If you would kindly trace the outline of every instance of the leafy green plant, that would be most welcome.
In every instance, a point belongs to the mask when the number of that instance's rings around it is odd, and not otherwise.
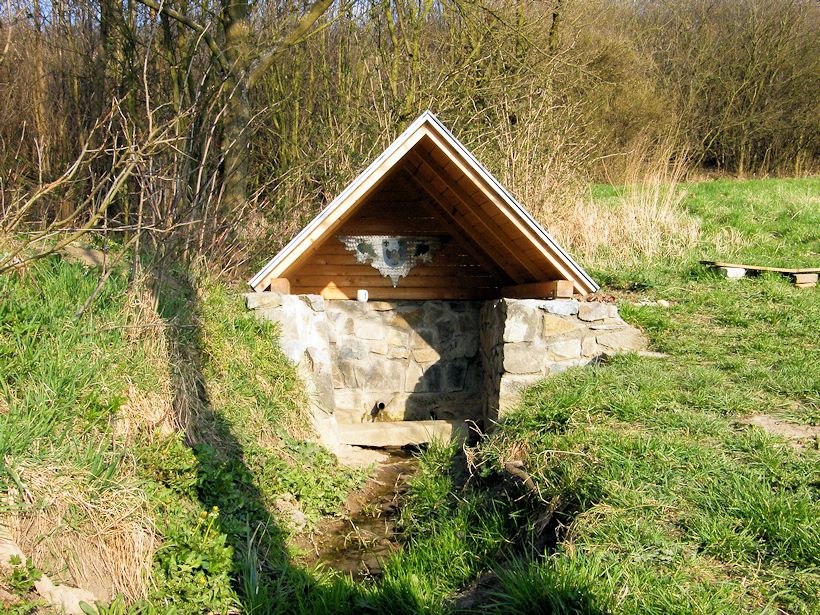
[[[13,555],[8,559],[11,566],[11,572],[6,582],[14,594],[24,597],[33,590],[36,582],[42,578],[42,572],[28,559],[24,564],[19,555]]]
[[[206,612],[225,612],[236,606],[236,596],[231,586],[232,560],[233,548],[226,544],[227,535],[219,529],[219,509],[215,506],[210,512],[202,511],[195,521],[185,523],[177,520],[165,530],[165,544],[156,552],[154,570],[156,589],[152,596],[152,601],[173,607],[182,615]]]

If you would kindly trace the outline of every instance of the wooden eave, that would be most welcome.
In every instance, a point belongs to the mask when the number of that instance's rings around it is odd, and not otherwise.
[[[431,112],[426,111],[299,233],[248,282],[255,291],[264,291],[275,278],[287,278],[301,266],[322,243],[333,236],[344,223],[385,182],[400,175],[412,181],[438,204],[441,224],[449,227],[464,243],[481,245],[488,260],[487,270],[498,268],[503,276],[519,286],[557,280],[569,280],[577,293],[584,295],[595,291],[599,286],[555,241],[509,193],[438,120]]]

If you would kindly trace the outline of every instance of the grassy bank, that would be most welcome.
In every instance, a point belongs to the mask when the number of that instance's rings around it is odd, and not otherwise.
[[[815,446],[800,446],[740,420],[759,414],[804,425],[820,425],[820,308],[816,289],[797,290],[775,274],[729,282],[697,263],[702,257],[794,266],[816,265],[820,248],[820,180],[718,181],[686,185],[682,204],[700,228],[697,240],[671,254],[621,260],[605,253],[587,264],[630,322],[642,328],[666,360],[624,356],[605,364],[568,371],[534,387],[492,435],[466,452],[436,446],[423,454],[400,521],[404,546],[387,564],[380,583],[355,583],[329,570],[304,570],[294,564],[288,541],[292,522],[276,508],[279,496],[292,493],[309,523],[338,511],[347,492],[363,478],[310,442],[299,379],[276,346],[273,328],[249,318],[239,298],[217,283],[177,269],[153,274],[130,290],[128,272],[115,272],[92,305],[79,319],[73,315],[95,288],[100,273],[54,257],[0,279],[0,478],[5,497],[0,514],[38,566],[57,579],[114,585],[133,613],[434,613],[457,612],[536,613],[814,612],[820,592],[820,454]],[[28,598],[32,572],[21,568],[3,585]],[[526,490],[506,469],[511,462],[531,475],[537,491]],[[597,186],[594,198],[617,208],[619,189]],[[39,607],[23,601],[16,612],[32,612]]]
[[[815,445],[796,447],[785,439],[739,421],[759,414],[804,425],[820,425],[820,308],[816,289],[798,290],[785,279],[772,274],[731,283],[697,263],[703,257],[784,266],[816,266],[820,255],[820,181],[805,180],[721,181],[687,185],[683,206],[700,221],[700,243],[676,258],[648,259],[623,265],[604,256],[593,267],[627,320],[641,327],[667,359],[620,358],[608,364],[579,369],[551,378],[531,390],[517,411],[506,417],[497,431],[469,453],[475,481],[455,497],[445,471],[419,480],[407,511],[410,553],[427,553],[423,567],[433,567],[420,594],[450,598],[428,601],[430,611],[551,612],[685,613],[814,612],[820,596],[820,456]],[[504,468],[510,462],[521,464],[532,475],[541,495],[516,493]],[[604,201],[618,197],[616,188],[600,188],[596,197]],[[406,570],[409,555],[397,557],[396,568]],[[438,561],[439,544],[446,552]]]
[[[334,457],[310,441],[303,393],[295,371],[279,351],[272,326],[258,322],[247,313],[239,295],[229,295],[222,285],[199,279],[177,272],[146,278],[129,290],[128,271],[116,271],[86,313],[74,315],[97,285],[99,272],[53,257],[3,278],[0,284],[0,474],[6,496],[0,509],[0,522],[11,531],[22,548],[52,579],[100,591],[112,588],[135,610],[184,613],[233,612],[245,601],[243,583],[254,584],[259,571],[265,579],[288,561],[289,518],[278,513],[274,502],[282,493],[294,495],[308,523],[336,510],[348,492],[362,479],[361,473],[339,468]],[[25,599],[31,583],[20,585]],[[26,602],[14,607],[28,613]]]

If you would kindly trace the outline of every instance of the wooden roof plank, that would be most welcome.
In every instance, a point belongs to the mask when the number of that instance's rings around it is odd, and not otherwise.
[[[500,280],[509,279],[520,283],[520,277],[506,270],[481,248],[480,241],[455,221],[445,207],[439,207],[431,206],[430,211],[439,218],[441,224],[449,231],[452,236],[459,241],[475,260]],[[440,198],[424,184],[419,182],[414,182],[420,189],[424,191],[439,204]]]
[[[514,198],[475,158],[431,112],[427,111],[420,116],[329,205],[301,231],[248,282],[257,291],[264,290],[266,281],[273,277],[286,277],[289,270],[315,251],[320,243],[338,227],[341,220],[374,192],[413,148],[420,144],[430,151],[434,158],[454,164],[458,171],[486,196],[492,205],[503,211],[509,223],[514,226],[526,242],[538,246],[543,258],[553,266],[560,275],[573,282],[581,293],[593,292],[598,286],[549,235]],[[448,183],[458,185],[455,180],[448,174]],[[389,199],[389,191],[384,194]]]
[[[534,232],[509,209],[508,205],[491,190],[482,186],[484,179],[466,164],[458,159],[454,151],[450,156],[461,172],[469,177],[478,185],[483,187],[483,191],[489,200],[505,213],[505,217],[534,245],[543,256],[554,268],[559,274],[570,280],[576,278],[570,272],[567,267],[563,266],[559,259],[537,239]],[[448,152],[450,145],[434,132],[428,130],[428,135],[444,152]],[[580,288],[581,292],[586,293],[585,288]]]
[[[509,245],[510,237],[504,238],[499,236],[499,233],[494,226],[486,223],[480,215],[475,217],[485,232],[486,232],[497,241],[499,245],[503,247],[512,258],[513,262],[516,262],[536,280],[541,276],[542,272],[536,264],[520,257],[520,250],[514,249]],[[421,162],[420,170],[437,176],[446,184],[446,180],[434,166],[435,162],[431,160],[426,160],[424,154],[420,152],[412,152],[410,156],[418,156]],[[463,189],[457,184],[449,184],[448,188],[469,212],[473,204],[470,196],[464,193]],[[515,280],[520,283],[524,280]]]

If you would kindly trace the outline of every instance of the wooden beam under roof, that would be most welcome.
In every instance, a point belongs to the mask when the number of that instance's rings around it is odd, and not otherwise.
[[[520,299],[547,299],[570,298],[573,296],[573,282],[568,280],[556,280],[552,281],[540,282],[504,287],[500,289],[501,296],[505,298]]]
[[[437,168],[438,163],[429,156],[426,152],[413,150],[407,157],[412,160],[418,165],[417,169],[434,177],[444,184],[456,197],[461,204],[462,209],[461,214],[465,218],[469,215],[477,220],[480,228],[475,230],[480,230],[493,239],[495,244],[504,251],[512,262],[516,263],[531,276],[530,279],[538,280],[544,277],[544,272],[533,261],[521,257],[521,252],[509,246],[510,238],[500,236],[499,230],[485,220],[483,216],[473,211],[475,204],[471,196],[459,185]],[[515,276],[508,272],[515,281],[520,283],[525,280],[519,276]],[[442,200],[442,196],[437,196],[437,200],[446,210],[447,206]],[[467,229],[466,225],[459,225],[463,228]]]
[[[455,221],[441,202],[440,197],[423,183],[416,180],[408,171],[406,175],[415,187],[426,194],[437,203],[439,207],[432,206],[426,207],[439,221],[443,228],[457,241],[463,246],[476,261],[480,265],[499,280],[499,284],[503,284],[505,280],[522,281],[511,275],[488,254],[481,248],[480,239],[470,235],[466,229]]]
[[[561,255],[544,246],[542,241],[537,237],[532,228],[522,220],[492,188],[486,185],[483,179],[471,165],[462,161],[457,152],[453,151],[448,142],[434,131],[427,129],[426,134],[428,138],[437,149],[442,152],[459,168],[460,172],[468,177],[482,192],[493,205],[505,214],[505,218],[511,222],[527,239],[564,279],[572,280],[576,278],[561,262]],[[587,290],[577,285],[580,292],[585,295]]]

